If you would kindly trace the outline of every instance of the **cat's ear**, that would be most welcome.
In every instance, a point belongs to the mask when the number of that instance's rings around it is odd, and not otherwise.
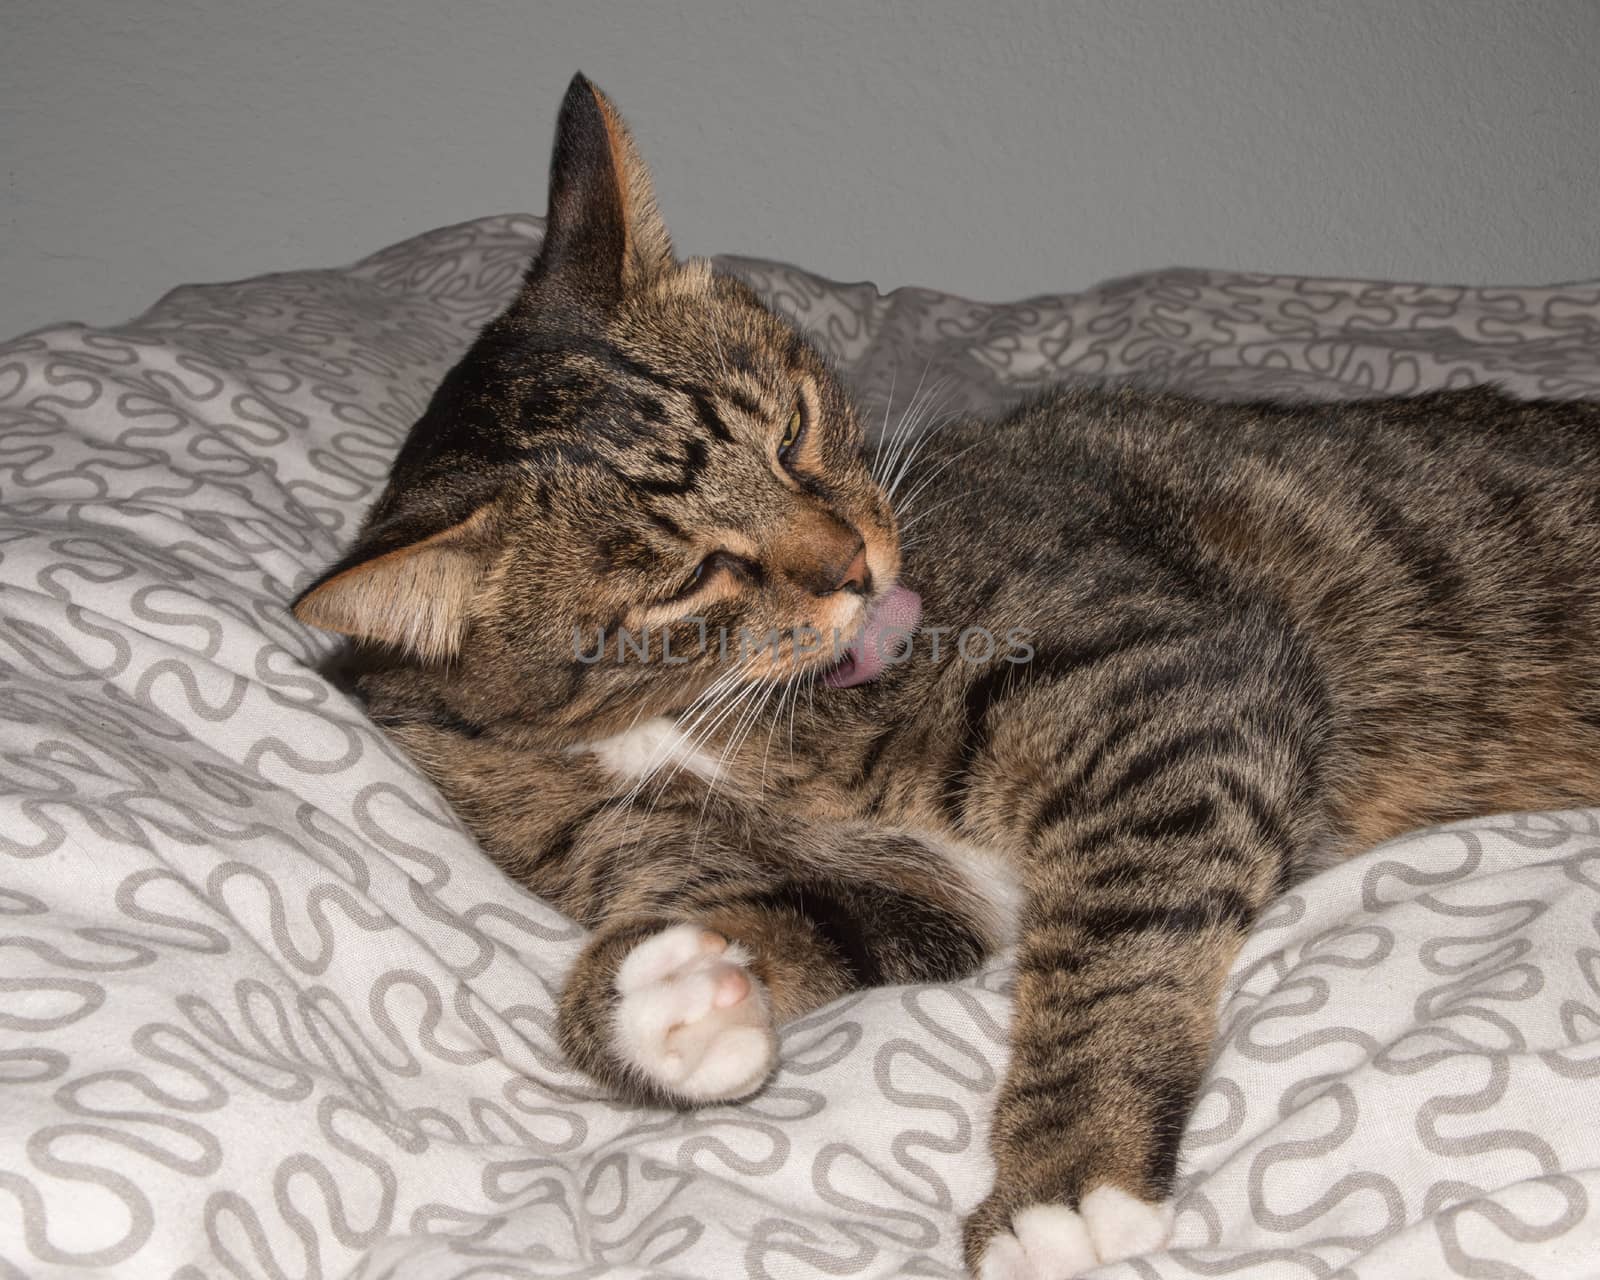
[[[291,610],[300,621],[359,639],[388,645],[427,661],[445,660],[458,654],[470,620],[470,606],[493,559],[498,543],[494,506],[487,502],[461,515],[462,503],[444,503],[382,522],[364,531],[354,547],[296,599]]]
[[[529,271],[527,292],[535,297],[553,290],[571,303],[612,305],[628,291],[674,265],[671,240],[656,207],[651,178],[618,111],[581,72],[573,77],[560,109],[551,166],[546,234],[543,246]]]

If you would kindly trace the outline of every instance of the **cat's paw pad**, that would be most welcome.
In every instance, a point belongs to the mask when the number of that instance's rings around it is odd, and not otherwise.
[[[1160,1250],[1168,1239],[1173,1215],[1171,1205],[1145,1202],[1112,1185],[1103,1184],[1083,1197],[1078,1211],[1061,1204],[1035,1204],[1014,1213],[1010,1230],[995,1234],[984,1251],[978,1269],[978,1280],[1068,1280],[1099,1265]]]
[[[748,968],[749,954],[716,933],[688,924],[669,927],[635,946],[620,966],[615,980],[619,999],[614,1018],[618,1055],[659,1089],[688,1102],[732,1100],[753,1092],[768,1076],[776,1059],[776,1042],[765,992]]]

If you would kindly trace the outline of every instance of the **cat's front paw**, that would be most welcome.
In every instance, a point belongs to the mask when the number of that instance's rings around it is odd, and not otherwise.
[[[635,946],[624,959],[614,981],[619,998],[613,1020],[616,1055],[657,1090],[689,1104],[737,1099],[754,1092],[769,1075],[776,1060],[776,1039],[765,991],[749,967],[749,954],[717,933],[686,924],[666,928]]]
[[[984,1205],[968,1222],[968,1257],[978,1280],[1069,1280],[1100,1265],[1157,1251],[1167,1243],[1173,1216],[1171,1204],[1146,1202],[1111,1184],[1102,1184],[1082,1197],[1077,1210],[1062,1204],[1040,1203],[1029,1205],[1007,1216],[997,1214],[992,1205]]]

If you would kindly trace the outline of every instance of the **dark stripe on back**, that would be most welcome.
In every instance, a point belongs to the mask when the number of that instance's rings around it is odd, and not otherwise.
[[[888,745],[899,732],[899,724],[892,723],[875,735],[866,748],[857,767],[855,778],[857,785],[863,784],[869,780],[881,761],[885,750]]]
[[[1270,808],[1267,799],[1256,787],[1230,771],[1224,770],[1218,774],[1219,781],[1228,798],[1243,811],[1254,827],[1258,838],[1284,863],[1291,861],[1295,851],[1294,842],[1281,817]]]
[[[1132,733],[1149,723],[1143,715],[1121,720],[1111,725],[1075,771],[1072,777],[1064,780],[1049,792],[1039,807],[1029,829],[1030,841],[1036,840],[1049,828],[1066,820],[1073,814],[1076,803],[1082,800],[1087,786],[1106,757],[1124,742]]]
[[[1166,769],[1205,747],[1233,747],[1242,745],[1243,739],[1237,730],[1229,726],[1215,726],[1191,731],[1141,749],[1124,766],[1121,773],[1096,788],[1102,797],[1113,797],[1133,791],[1164,773]],[[1084,800],[1106,758],[1134,732],[1150,723],[1145,715],[1125,719],[1112,726],[1070,779],[1066,780],[1049,793],[1033,821],[1030,836],[1035,840],[1046,830],[1070,817],[1076,802]]]
[[[1163,773],[1175,763],[1191,760],[1198,753],[1225,747],[1236,748],[1243,746],[1243,739],[1238,730],[1230,726],[1211,726],[1190,731],[1141,749],[1123,767],[1117,776],[1107,779],[1101,788],[1102,795],[1113,797],[1132,792]]]
[[[1138,839],[1157,841],[1192,839],[1208,831],[1216,818],[1215,804],[1207,797],[1202,797],[1176,808],[1163,811],[1127,826],[1127,834]]]
[[[1016,664],[996,662],[967,686],[964,695],[964,712],[962,736],[957,749],[954,767],[946,774],[941,791],[941,803],[950,821],[959,827],[967,791],[978,757],[988,742],[989,732],[986,720],[989,708],[1003,697],[1002,689],[1016,677]]]
[[[1136,648],[1180,638],[1189,633],[1176,627],[1131,624],[1061,647],[1037,648],[1027,663],[995,662],[967,688],[964,700],[965,715],[963,732],[953,769],[945,776],[940,800],[950,822],[959,826],[972,774],[989,738],[987,717],[991,707],[1036,685],[1081,673]],[[1066,789],[1060,789],[1046,802],[1043,811],[1051,815],[1048,822],[1035,821],[1034,835],[1063,816],[1072,796]]]

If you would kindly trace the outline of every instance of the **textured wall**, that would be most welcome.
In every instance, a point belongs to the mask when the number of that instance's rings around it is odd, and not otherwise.
[[[927,283],[987,298],[1084,285],[1109,275],[1168,263],[1467,282],[1544,282],[1600,274],[1600,5],[1591,0],[1293,0],[983,0],[819,4],[793,0],[541,4],[472,0],[8,0],[0,43],[0,333],[64,317],[106,321],[140,309],[170,284],[344,260],[431,225],[514,208],[541,211],[552,115],[568,76],[580,66],[613,94],[636,126],[681,248],[785,257],[837,277]]]

